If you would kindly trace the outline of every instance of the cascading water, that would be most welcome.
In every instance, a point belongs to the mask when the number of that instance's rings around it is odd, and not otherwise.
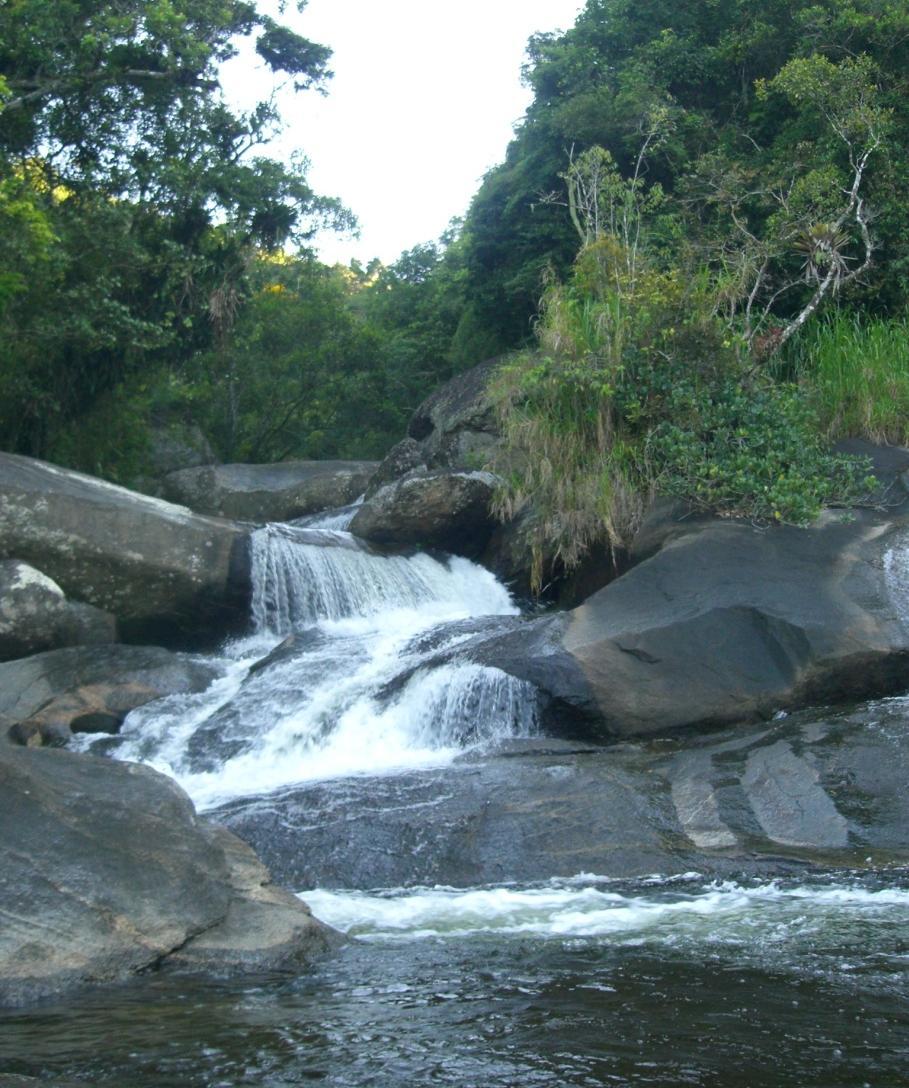
[[[426,555],[381,557],[371,553],[352,535],[344,531],[300,528],[288,525],[269,525],[252,535],[253,623],[257,631],[285,635],[317,621],[373,616],[384,611],[441,607],[447,611],[470,616],[515,612],[507,593],[488,574],[465,560],[452,558],[447,565]]]
[[[179,779],[196,800],[256,848],[279,882],[300,892],[318,916],[356,939],[297,978],[195,981],[177,973],[84,997],[65,1008],[0,1014],[0,1068],[38,1077],[149,1088],[205,1088],[218,1083],[276,1088],[318,1080],[330,1088],[368,1085],[575,1088],[606,1084],[661,1088],[747,1084],[751,1088],[893,1088],[905,1082],[909,979],[909,869],[904,869],[905,811],[897,802],[909,771],[909,696],[815,717],[809,711],[718,737],[632,742],[599,750],[534,735],[534,691],[497,670],[454,661],[450,650],[478,629],[514,624],[512,601],[491,575],[465,560],[377,556],[343,530],[350,511],[289,526],[268,526],[253,537],[254,634],[223,649],[223,676],[203,695],[171,697],[132,712],[120,737],[97,742],[123,758],[147,761]],[[834,795],[855,847],[804,851],[788,860],[791,838],[768,840],[780,816],[796,829],[812,826],[832,810]],[[895,610],[906,620],[905,551],[893,550],[886,561]],[[717,830],[728,834],[695,851],[694,831]],[[888,796],[883,779],[892,779],[889,805],[871,806],[862,797]],[[725,856],[739,835],[748,852]]]
[[[202,808],[234,798],[262,794],[301,782],[446,764],[470,746],[534,731],[536,703],[533,688],[498,670],[469,664],[429,667],[432,657],[464,636],[444,631],[427,640],[426,633],[452,621],[517,613],[507,591],[486,571],[462,558],[440,560],[421,554],[410,557],[375,555],[348,532],[270,524],[252,535],[253,637],[225,648],[225,676],[202,695],[170,697],[132,712],[117,740],[102,742],[115,757],[145,761],[177,779]]]
[[[300,527],[329,530],[347,530],[351,523],[358,509],[363,503],[366,495],[361,495],[357,500],[346,506],[324,511],[297,519],[290,524]]]

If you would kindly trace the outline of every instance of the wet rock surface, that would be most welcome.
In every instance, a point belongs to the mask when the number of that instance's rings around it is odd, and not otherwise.
[[[334,461],[288,461],[269,464],[227,464],[185,469],[169,474],[162,483],[166,498],[187,506],[196,513],[260,522],[290,521],[325,509],[344,506],[362,494],[378,466],[378,462]]]
[[[57,466],[11,454],[0,454],[0,558],[25,560],[53,580],[69,596],[115,615],[122,637],[129,642],[213,642],[246,622],[250,589],[247,528],[217,519],[198,517],[186,509]]]
[[[66,744],[73,732],[115,732],[129,711],[161,696],[202,691],[221,673],[217,667],[201,659],[155,647],[112,646],[74,647],[51,651],[0,665],[0,714],[13,725],[13,740],[30,746]]]
[[[85,1088],[85,1081],[78,1082],[67,1080],[41,1078],[41,1079],[25,1076],[0,1074],[0,1088],[32,1088],[32,1086],[40,1086],[40,1088]]]
[[[351,779],[290,789],[253,801],[234,802],[217,810],[216,817],[254,846],[280,882],[296,887],[369,888],[443,884],[456,886],[542,880],[585,872],[624,878],[695,871],[708,876],[775,875],[810,867],[883,867],[909,863],[905,829],[909,816],[909,701],[903,697],[821,716],[808,711],[758,727],[726,730],[692,740],[638,741],[604,747],[540,738],[511,742],[491,753],[469,756],[453,767],[386,778]]]
[[[113,645],[104,647],[72,647],[34,655],[24,660],[0,664],[0,712],[18,720],[24,720],[57,697],[90,685],[136,683],[155,690],[161,695],[203,690],[219,673],[219,669],[203,659],[190,655],[172,652],[159,647]]]
[[[334,937],[292,896],[271,887],[268,873],[247,848],[197,816],[188,797],[174,782],[146,767],[58,751],[22,749],[0,741],[0,911],[5,922],[0,930],[0,1005],[22,1004],[84,985],[122,979],[143,970],[168,964],[170,955],[178,953],[180,966],[216,968],[219,972],[271,968],[298,963],[330,946]]]

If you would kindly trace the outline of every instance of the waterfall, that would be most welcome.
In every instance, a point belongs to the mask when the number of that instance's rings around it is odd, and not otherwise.
[[[513,611],[506,589],[471,563],[453,557],[447,565],[424,554],[412,556],[376,556],[348,532],[319,530],[272,524],[255,532],[252,537],[253,622],[256,630],[285,634],[320,621],[372,616],[392,608],[418,608],[425,605],[463,601],[471,610],[466,614],[475,615]],[[481,596],[491,594],[490,608],[481,604]]]
[[[298,527],[307,527],[312,529],[335,530],[347,530],[351,523],[358,509],[363,503],[366,495],[362,495],[349,505],[296,519],[292,524]]]
[[[517,611],[506,589],[490,573],[461,557],[379,556],[346,531],[280,524],[257,530],[252,537],[253,624],[256,636],[223,650],[224,676],[201,695],[169,697],[136,710],[128,717],[118,738],[99,742],[116,757],[147,762],[177,779],[203,809],[233,798],[265,794],[297,783],[446,765],[468,748],[535,732],[537,701],[534,687],[496,669],[468,663],[432,664],[441,650],[456,646],[465,636],[443,625],[479,617],[516,615]]]
[[[909,628],[909,534],[903,531],[898,534],[895,542],[885,551],[883,559],[884,564],[885,582],[895,612],[898,618],[905,627]]]

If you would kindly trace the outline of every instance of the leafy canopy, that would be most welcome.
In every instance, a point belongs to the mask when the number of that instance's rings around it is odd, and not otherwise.
[[[329,49],[305,39],[244,0],[58,0],[6,0],[0,7],[0,441],[5,447],[41,456],[52,447],[55,433],[89,410],[96,399],[148,366],[178,370],[221,335],[251,290],[247,274],[257,252],[306,241],[318,225],[351,226],[353,220],[337,201],[317,196],[307,183],[305,159],[288,165],[267,157],[259,149],[275,132],[280,121],[272,99],[243,114],[229,107],[220,83],[223,64],[248,39],[275,74],[300,89],[322,89],[329,76]]]

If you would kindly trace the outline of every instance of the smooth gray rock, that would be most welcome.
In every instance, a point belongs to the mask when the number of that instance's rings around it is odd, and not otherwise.
[[[782,844],[792,846],[816,845],[824,847],[842,848],[847,846],[849,826],[821,785],[819,772],[812,762],[796,754],[788,742],[781,740],[769,746],[749,753],[741,781],[758,821],[768,837]]]
[[[323,510],[347,505],[362,494],[378,466],[377,462],[337,461],[288,461],[271,464],[229,464],[186,469],[168,475],[163,482],[164,495],[169,499],[185,505],[198,513],[259,522],[288,521]]]
[[[230,522],[196,516],[186,509],[57,466],[10,454],[0,454],[0,558],[22,559],[48,575],[68,596],[114,614],[125,641],[216,642],[248,621],[249,581],[248,531]]]
[[[386,486],[409,477],[445,472],[468,473],[485,469],[500,440],[497,412],[487,392],[490,381],[502,361],[495,358],[464,372],[441,386],[420,404],[409,421],[407,436],[390,450],[372,477],[365,495],[370,498]]]
[[[715,519],[692,525],[684,535],[670,535],[662,548],[567,614],[543,617],[479,645],[461,647],[459,652],[533,682],[551,697],[566,730],[603,738],[634,736],[762,718],[779,709],[886,694],[909,688],[909,527],[904,516],[862,511],[851,521],[831,510],[812,528],[774,527],[760,532],[744,523]]]
[[[116,622],[113,616],[89,605],[68,600],[60,587],[51,579],[28,564],[18,560],[0,560],[0,662],[53,648],[83,644],[101,644],[115,642],[117,638]]]
[[[397,546],[419,546],[439,549],[473,558],[482,554],[495,524],[488,509],[498,480],[487,472],[437,471],[432,473],[407,476],[396,482],[382,487],[359,507],[350,525],[351,533],[377,544]]]
[[[428,471],[425,454],[420,443],[408,436],[391,448],[371,478],[365,493],[366,499],[370,498],[382,487],[406,476]]]
[[[212,970],[216,951],[218,972],[292,966],[331,946],[333,936],[290,896],[269,888],[269,874],[244,846],[196,815],[191,803],[175,783],[146,767],[58,751],[23,749],[0,743],[0,916],[0,1005],[19,1005],[80,986],[120,980],[142,970],[167,964],[178,951],[180,965]]]
[[[208,439],[197,424],[180,419],[152,420],[147,475],[159,480],[172,472],[217,463],[217,457]]]
[[[148,448],[143,461],[141,476],[135,482],[135,488],[143,493],[156,496],[163,496],[163,480],[168,475],[178,471],[217,463],[218,459],[206,436],[198,425],[188,420],[165,413],[163,417],[150,419]]]
[[[168,959],[168,965],[219,974],[244,969],[255,971],[280,970],[307,965],[318,954],[329,950],[342,943],[339,935],[314,919],[308,906],[289,891],[272,883],[268,872],[249,846],[223,827],[211,825],[209,829],[214,841],[223,851],[227,863],[233,895],[224,919],[173,952]]]
[[[500,440],[496,410],[486,389],[501,361],[491,360],[446,382],[420,405],[410,420],[407,437],[391,449],[373,476],[366,491],[366,501],[353,518],[351,531],[367,540],[392,547],[424,546],[480,559],[497,525],[488,508],[498,479],[484,470]]]
[[[154,647],[108,646],[63,648],[0,664],[0,717],[17,724],[13,740],[29,745],[66,743],[73,731],[115,731],[129,710],[165,695],[190,693],[204,690],[221,672],[213,665],[200,659]]]

